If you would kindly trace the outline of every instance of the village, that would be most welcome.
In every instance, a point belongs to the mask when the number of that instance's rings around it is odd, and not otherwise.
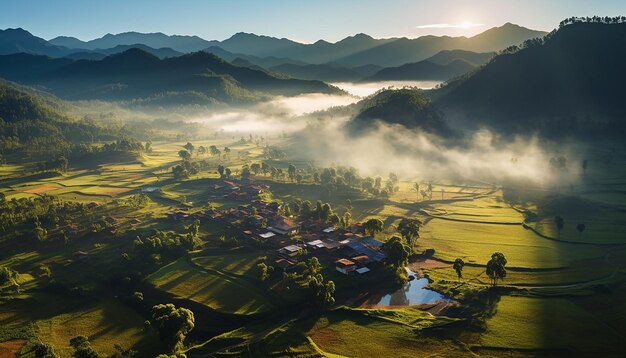
[[[168,219],[175,221],[191,221],[212,222],[232,229],[234,236],[241,242],[257,243],[269,248],[268,256],[273,258],[273,266],[288,272],[295,270],[297,264],[310,254],[316,257],[323,265],[334,266],[337,271],[345,275],[365,274],[382,266],[382,262],[386,256],[382,248],[384,243],[366,234],[362,223],[352,223],[344,227],[329,224],[318,218],[306,218],[294,215],[287,216],[284,205],[275,201],[265,202],[258,197],[270,191],[269,185],[252,183],[248,181],[223,180],[221,184],[214,184],[209,189],[213,200],[224,199],[242,201],[241,205],[220,210],[212,207],[190,214],[187,208],[180,208],[169,214]]]

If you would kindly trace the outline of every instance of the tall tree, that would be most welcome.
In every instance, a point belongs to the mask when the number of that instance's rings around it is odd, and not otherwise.
[[[419,230],[421,225],[421,221],[414,219],[405,218],[400,221],[398,227],[398,231],[407,242],[408,246],[412,249],[410,250],[413,251],[414,243],[414,239],[419,238]]]
[[[456,272],[459,279],[459,280],[462,279],[462,271],[465,265],[465,263],[461,258],[457,258],[454,262],[453,264],[453,268]]]
[[[556,225],[558,233],[559,238],[560,236],[561,231],[564,227],[564,219],[560,216],[555,216],[554,221]]]
[[[506,276],[506,270],[505,265],[506,267],[507,261],[505,255],[499,252],[494,252],[491,257],[486,266],[486,273],[491,280],[494,287],[497,283],[497,280],[503,280]]]
[[[363,226],[366,234],[372,235],[373,236],[378,233],[383,231],[384,227],[384,223],[379,219],[377,219],[373,218],[366,221]]]
[[[160,337],[166,344],[170,350],[174,353],[180,350],[187,335],[195,327],[195,321],[193,312],[187,309],[181,307],[177,308],[172,304],[159,304],[152,307],[152,320],[153,324],[158,330]]]

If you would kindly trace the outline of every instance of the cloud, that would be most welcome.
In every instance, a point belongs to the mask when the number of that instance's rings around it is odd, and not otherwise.
[[[475,23],[467,22],[462,22],[464,23],[456,24],[440,23],[436,24],[432,24],[420,25],[416,26],[416,28],[423,29],[438,29],[459,28],[472,28],[484,26],[484,24]]]

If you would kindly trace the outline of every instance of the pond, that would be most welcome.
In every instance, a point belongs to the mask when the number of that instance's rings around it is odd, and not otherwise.
[[[425,288],[429,283],[428,278],[415,278],[393,293],[385,295],[375,304],[379,305],[394,306],[400,306],[426,304],[433,304],[441,301],[444,302],[450,302],[451,300],[445,296],[435,291]],[[409,276],[417,277],[415,273],[407,269]]]

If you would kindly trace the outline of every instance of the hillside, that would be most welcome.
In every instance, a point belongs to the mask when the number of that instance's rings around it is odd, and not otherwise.
[[[471,64],[478,66],[486,63],[486,62],[497,54],[494,52],[484,52],[486,53],[461,50],[443,50],[432,56],[426,59],[426,61],[442,65],[448,64],[455,60],[462,60],[466,61]]]
[[[476,66],[462,59],[456,59],[451,62],[443,65],[425,60],[415,63],[411,63],[396,67],[385,68],[379,71],[375,74],[365,78],[361,81],[368,82],[402,80],[413,80],[417,81],[422,80],[439,80],[444,81],[466,73],[474,69]]]
[[[436,105],[450,118],[477,125],[487,124],[500,129],[518,131],[541,131],[549,133],[625,129],[626,102],[622,97],[623,80],[626,76],[626,23],[609,24],[597,23],[575,23],[564,27],[554,33],[544,41],[536,41],[519,50],[499,55],[479,71],[449,84],[443,88],[432,93]]]
[[[270,70],[295,78],[313,80],[313,79],[332,82],[351,81],[357,81],[364,77],[366,74],[355,69],[343,66],[339,66],[327,64],[313,65],[282,64],[274,67],[270,67]]]
[[[359,131],[366,130],[372,127],[377,120],[388,124],[398,124],[410,128],[419,129],[428,133],[446,136],[451,133],[442,117],[435,109],[431,102],[420,90],[406,89],[400,89],[398,90],[388,90],[380,92],[372,97],[365,99],[358,104],[361,108],[359,112],[348,124],[348,128]]]
[[[249,68],[235,66],[211,54],[200,52],[162,60],[155,56],[139,49],[133,48],[122,53],[113,55],[97,61],[58,59],[23,54],[0,56],[0,77],[27,84],[45,86],[59,96],[74,99],[102,99],[127,100],[160,96],[166,93],[185,93],[196,92],[222,102],[231,103],[243,101],[252,101],[268,94],[275,95],[294,95],[302,93],[334,93],[340,91],[321,82],[279,78],[265,72]]]

